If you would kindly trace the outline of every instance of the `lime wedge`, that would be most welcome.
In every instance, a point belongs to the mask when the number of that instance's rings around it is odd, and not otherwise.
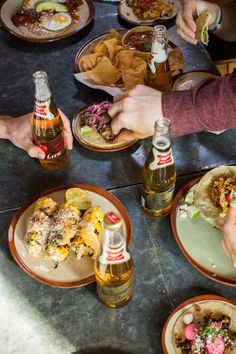
[[[194,218],[196,217],[200,214],[200,210],[198,209],[193,205],[189,205],[188,208],[188,213],[189,217],[193,219]]]
[[[87,191],[74,187],[76,188],[71,188],[66,191],[65,196],[66,202],[76,207],[81,210],[85,210],[91,207],[92,203],[91,197]]]
[[[88,126],[85,126],[81,128],[81,134],[85,136],[90,135],[93,131],[93,129],[92,128]]]
[[[195,192],[191,191],[190,192],[189,191],[185,197],[185,202],[188,204],[193,204],[194,198],[194,193]]]

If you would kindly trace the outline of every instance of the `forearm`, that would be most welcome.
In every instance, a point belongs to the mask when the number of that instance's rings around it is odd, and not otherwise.
[[[214,34],[218,36],[220,38],[227,41],[236,41],[236,2],[232,1],[226,3],[221,5],[219,4],[220,7],[222,11],[222,15],[221,28],[215,31],[214,30]]]
[[[186,91],[179,91],[164,93],[162,97],[162,107],[163,115],[171,120],[172,124],[172,135],[175,136],[185,135],[191,133],[208,130],[213,131],[219,131],[230,128],[236,128],[236,75],[231,75],[224,78],[207,80],[200,84],[194,89]]]
[[[9,124],[8,125],[10,117],[11,116],[0,116],[0,138],[4,139],[8,139],[9,137],[9,128],[8,130]]]

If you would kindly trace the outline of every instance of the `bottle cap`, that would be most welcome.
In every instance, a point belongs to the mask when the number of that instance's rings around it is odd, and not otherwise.
[[[118,214],[112,211],[107,213],[106,213],[104,217],[104,222],[105,228],[112,230],[117,230],[121,227],[122,223],[122,217]]]

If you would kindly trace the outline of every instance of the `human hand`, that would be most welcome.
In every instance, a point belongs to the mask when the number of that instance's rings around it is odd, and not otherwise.
[[[5,120],[7,127],[7,137],[12,143],[18,147],[23,149],[27,152],[29,156],[36,158],[43,159],[45,158],[45,153],[39,147],[34,144],[33,139],[33,132],[32,128],[33,124],[32,119],[33,121],[33,113],[31,113],[15,118],[9,117]],[[59,110],[63,122],[64,128],[63,132],[65,144],[66,149],[71,150],[72,146],[73,139],[70,126],[70,122],[63,112]]]
[[[127,140],[142,139],[152,135],[154,131],[154,124],[157,119],[163,118],[162,109],[162,93],[150,87],[142,85],[138,85],[130,91],[117,95],[114,99],[114,103],[109,107],[108,112],[113,119],[111,124],[112,130],[114,134],[119,134],[119,138]],[[122,128],[128,129],[129,130],[120,132]]]
[[[230,207],[225,218],[225,220],[223,228],[223,235],[221,240],[221,244],[225,252],[231,259],[233,265],[236,269],[236,208]]]
[[[202,13],[202,12],[206,11],[210,14],[209,23],[210,26],[215,20],[217,15],[218,7],[216,4],[205,1],[197,0],[181,0],[182,5],[177,15],[176,21],[177,33],[186,41],[193,44],[197,44],[197,39],[195,38],[196,26],[195,21]]]

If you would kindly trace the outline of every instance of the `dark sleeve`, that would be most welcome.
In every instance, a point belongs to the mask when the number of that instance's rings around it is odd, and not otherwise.
[[[232,74],[225,77],[217,79],[208,79],[201,83],[196,88],[189,90],[163,93],[162,102],[163,115],[171,120],[172,124],[171,133],[172,131],[172,136],[178,136],[196,132],[208,130],[213,131],[219,131],[230,128],[236,128],[236,74]]]

